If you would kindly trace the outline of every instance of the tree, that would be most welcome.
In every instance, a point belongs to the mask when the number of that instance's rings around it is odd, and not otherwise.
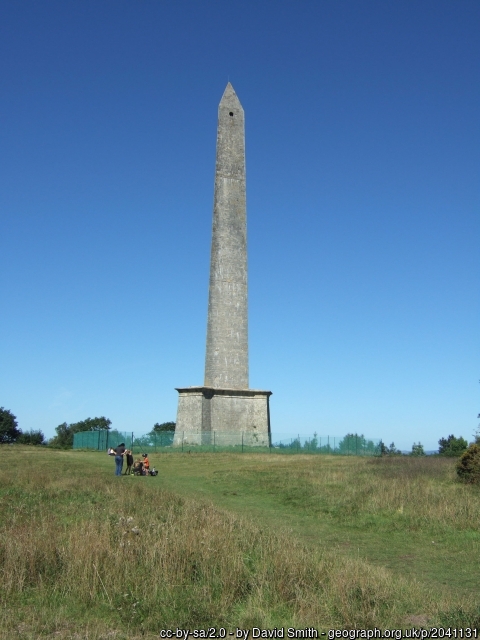
[[[316,451],[318,448],[318,439],[317,432],[314,432],[313,437],[311,440],[306,440],[303,446],[304,449],[312,451]]]
[[[73,446],[73,434],[70,430],[69,425],[65,422],[55,428],[57,435],[49,441],[49,446],[64,448]]]
[[[172,422],[165,422],[160,424],[156,422],[153,428],[152,433],[164,432],[165,431],[169,432],[171,431],[175,431],[176,426],[176,422],[170,421]]]
[[[21,433],[21,429],[18,429],[18,424],[16,418],[11,411],[7,410],[2,407],[0,409],[0,443],[12,443],[16,442]]]
[[[41,445],[45,444],[45,438],[43,432],[40,430],[31,430],[25,433],[21,432],[19,438],[18,436],[17,442],[20,444],[37,445]]]
[[[480,445],[480,425],[479,425],[475,433],[474,432],[475,441],[474,443],[478,445]],[[478,414],[477,419],[480,419],[480,414]]]
[[[475,439],[474,444],[480,445],[480,426],[479,424],[476,431],[474,434]],[[480,414],[478,414],[476,419],[480,419]]]
[[[69,448],[73,447],[73,437],[75,433],[87,431],[110,430],[111,420],[103,417],[90,418],[76,423],[72,423],[69,425],[65,422],[56,427],[57,436],[50,440],[49,445],[51,446],[63,448]]]
[[[88,418],[86,420],[75,423],[70,424],[70,428],[73,429],[74,433],[82,431],[89,431],[108,430],[110,429],[111,421],[103,416],[102,417]]]
[[[417,443],[413,443],[412,448],[412,450],[410,454],[412,456],[423,456],[427,455],[425,454],[423,445],[419,442]]]
[[[448,438],[442,438],[438,441],[439,445],[439,454],[446,456],[460,456],[466,450],[468,446],[468,442],[462,437],[457,438],[453,435],[449,435]]]
[[[338,443],[338,452],[344,455],[356,455],[373,454],[378,451],[377,447],[372,440],[367,440],[363,434],[349,433]]]
[[[384,455],[393,456],[397,456],[402,455],[402,452],[398,449],[396,447],[393,441],[388,448],[381,440],[380,446],[381,454]]]

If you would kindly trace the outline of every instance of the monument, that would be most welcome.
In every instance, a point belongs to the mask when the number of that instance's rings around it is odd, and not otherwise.
[[[215,180],[208,311],[206,355],[204,385],[177,389],[179,397],[174,444],[209,444],[215,441],[219,444],[239,444],[269,446],[271,439],[269,405],[270,391],[249,389],[248,336],[246,193],[244,111],[232,86],[228,83],[219,105],[217,135]]]

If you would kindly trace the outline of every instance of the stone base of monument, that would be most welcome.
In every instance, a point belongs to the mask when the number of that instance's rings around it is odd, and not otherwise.
[[[235,446],[239,445],[252,446],[270,446],[271,440],[269,403],[270,391],[247,389],[219,389],[203,387],[177,388],[179,399],[175,434],[173,445],[178,446],[183,444],[200,445]]]

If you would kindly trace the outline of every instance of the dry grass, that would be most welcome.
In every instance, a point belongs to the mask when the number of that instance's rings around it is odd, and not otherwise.
[[[375,513],[385,508],[391,512],[403,513],[411,518],[412,525],[422,526],[427,522],[430,527],[464,530],[470,529],[476,531],[480,530],[480,491],[459,482],[455,470],[455,460],[434,457],[418,458],[413,457],[400,459],[388,458],[372,461],[378,480],[375,493],[369,496],[367,509]]]
[[[322,553],[306,549],[292,537],[263,530],[245,518],[160,490],[152,492],[149,478],[117,478],[82,466],[75,454],[49,451],[28,452],[30,459],[21,474],[12,475],[8,458],[15,455],[11,448],[2,451],[5,464],[0,473],[2,504],[0,515],[0,556],[2,623],[3,637],[100,638],[157,637],[161,628],[252,627],[272,627],[361,628],[402,626],[409,616],[426,615],[432,621],[438,620],[442,611],[461,604],[429,594],[419,583],[394,577],[388,571],[359,560],[346,558],[333,551]],[[411,504],[411,490],[402,489],[402,479],[388,478],[394,487],[388,490],[379,479],[379,493],[391,507]],[[381,478],[396,473],[394,465],[383,468],[375,465],[368,467]],[[431,508],[436,517],[453,518],[452,506],[443,511],[440,505]],[[323,481],[339,482],[338,471],[327,471]],[[371,491],[365,498],[374,510],[377,500]],[[432,498],[427,490],[422,490],[422,501]],[[470,504],[467,517],[475,517]]]
[[[415,457],[349,458],[314,456],[304,456],[301,465],[298,457],[292,456],[269,465],[267,456],[265,468],[259,472],[258,465],[252,467],[252,474],[262,486],[283,495],[286,500],[340,520],[387,516],[378,526],[395,529],[401,520],[401,527],[413,530],[429,528],[432,533],[450,530],[480,530],[480,487],[474,487],[458,482],[454,459],[435,457]]]

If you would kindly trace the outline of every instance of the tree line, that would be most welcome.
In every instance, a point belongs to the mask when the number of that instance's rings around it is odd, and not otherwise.
[[[439,443],[438,455],[450,457],[457,457],[462,455],[466,451],[469,446],[468,441],[462,437],[456,437],[452,434],[445,438],[440,438]],[[388,447],[380,440],[380,454],[386,456],[390,456],[405,455],[396,446],[393,441]],[[411,451],[406,455],[415,456],[426,456],[422,442],[417,443],[413,443]],[[474,435],[475,439],[472,444],[480,445],[480,428]]]
[[[12,444],[47,445],[57,448],[73,448],[74,433],[89,431],[110,430],[112,422],[104,416],[86,419],[75,423],[68,424],[64,422],[56,427],[56,435],[47,442],[41,430],[32,430],[24,432],[19,428],[16,416],[9,410],[0,407],[0,444]],[[451,434],[446,438],[440,437],[438,454],[443,456],[460,457],[470,445],[465,438]],[[146,436],[152,436],[159,433],[174,431],[176,423],[172,421],[161,423],[155,423],[152,429]],[[343,441],[344,447],[358,446],[359,438],[363,446],[368,447],[371,441],[366,441],[363,435],[347,434]],[[381,440],[379,445],[381,455],[388,456],[404,455],[392,442],[388,447]],[[422,444],[419,442],[412,445],[412,451],[407,455],[416,456],[422,456],[426,455]],[[313,439],[304,445],[308,448],[314,448],[318,446],[316,434]],[[474,434],[475,441],[471,444],[480,445],[480,426]],[[350,441],[356,443],[351,446]]]
[[[48,441],[41,430],[32,430],[24,432],[19,428],[16,416],[10,411],[0,406],[0,444],[10,444],[47,445],[54,448],[72,448],[75,433],[90,431],[110,430],[112,422],[104,416],[92,418],[88,418],[82,421],[68,424],[65,422],[55,427],[56,435]],[[152,435],[156,433],[175,430],[175,422],[165,422],[163,423],[155,423],[150,433]]]

